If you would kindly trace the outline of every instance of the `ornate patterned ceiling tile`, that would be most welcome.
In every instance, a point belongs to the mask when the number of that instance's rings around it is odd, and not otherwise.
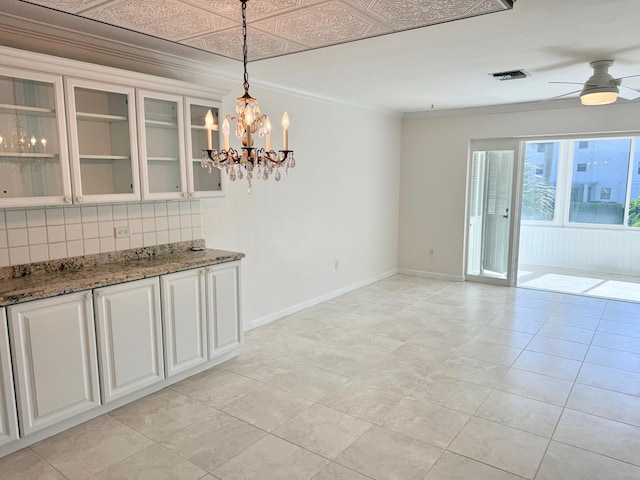
[[[247,5],[247,18],[248,22],[255,21],[272,15],[285,13],[298,8],[313,5],[326,0],[251,0]],[[237,21],[241,23],[241,5],[239,0],[182,0],[185,2],[206,10],[219,14]]]
[[[434,0],[427,2],[420,0],[353,0],[354,5],[390,26],[397,31],[426,26],[498,11],[507,9],[500,0]]]
[[[255,22],[251,26],[281,37],[290,39],[295,42],[309,47],[315,48],[347,42],[391,32],[389,28],[368,18],[356,10],[339,1],[333,1],[300,9],[294,12]]]
[[[181,43],[224,56],[241,60],[243,56],[242,51],[242,35],[241,28],[233,29],[202,36],[190,39]],[[254,29],[249,29],[247,34],[248,56],[250,61],[292,53],[305,50],[305,47],[258,30]]]
[[[78,13],[99,4],[104,3],[104,0],[21,0],[26,3],[30,3],[69,13]]]
[[[175,41],[204,33],[216,31],[237,25],[236,22],[212,13],[206,12],[176,0],[122,0],[102,5],[82,14],[89,18],[161,38]]]

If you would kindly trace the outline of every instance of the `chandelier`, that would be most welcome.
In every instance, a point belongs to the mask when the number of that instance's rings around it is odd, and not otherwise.
[[[212,148],[211,132],[219,128],[215,124],[212,112],[208,112],[205,119],[205,128],[207,132],[207,149],[203,151],[201,164],[203,168],[208,168],[211,173],[213,166],[228,175],[229,181],[242,180],[245,176],[249,184],[248,193],[252,192],[252,180],[267,180],[271,177],[277,181],[281,180],[281,169],[288,173],[290,169],[295,167],[295,161],[292,150],[288,149],[288,138],[289,118],[287,112],[283,114],[281,123],[283,130],[283,149],[276,151],[271,149],[271,123],[269,117],[261,112],[256,99],[250,96],[247,66],[248,49],[247,44],[246,4],[248,0],[240,0],[242,7],[242,33],[243,37],[244,95],[236,100],[236,117],[227,115],[222,123],[222,130],[224,141],[224,148],[220,151]],[[234,122],[236,138],[242,139],[242,147],[237,150],[229,146],[230,122]],[[260,138],[265,137],[265,148],[254,147],[254,135],[256,131]]]

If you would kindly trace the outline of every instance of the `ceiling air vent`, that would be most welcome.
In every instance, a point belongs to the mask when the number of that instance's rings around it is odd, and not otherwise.
[[[521,70],[516,70],[512,71],[509,71],[490,74],[495,78],[501,81],[521,79],[526,77],[529,75],[525,71]]]

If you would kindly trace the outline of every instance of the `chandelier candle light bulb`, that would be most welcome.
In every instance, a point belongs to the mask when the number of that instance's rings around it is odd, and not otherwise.
[[[246,177],[249,183],[249,193],[251,193],[251,183],[253,179],[261,179],[266,180],[271,176],[278,182],[281,178],[280,167],[284,168],[286,173],[295,166],[293,151],[289,149],[288,137],[289,119],[287,112],[282,116],[283,138],[283,149],[275,151],[271,149],[271,123],[269,117],[260,111],[257,99],[250,96],[247,68],[248,57],[247,38],[246,5],[248,0],[240,0],[242,8],[242,31],[243,37],[244,95],[238,98],[236,102],[236,116],[226,115],[222,124],[224,147],[221,151],[212,148],[211,130],[219,130],[214,124],[213,115],[210,110],[205,119],[205,127],[207,131],[207,149],[203,151],[201,165],[210,171],[214,167],[226,173],[230,181]],[[235,134],[242,142],[241,147],[238,151],[229,146],[230,124],[231,120],[235,123]],[[252,135],[255,131],[260,138],[265,136],[265,148],[254,147],[254,141]]]

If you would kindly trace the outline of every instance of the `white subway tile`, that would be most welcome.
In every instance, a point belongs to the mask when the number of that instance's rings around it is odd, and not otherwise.
[[[6,219],[6,225],[7,229],[21,228],[25,228],[27,226],[26,221],[26,213],[24,209],[14,209],[5,211]]]
[[[82,224],[72,224],[70,225],[66,225],[65,228],[66,240],[68,241],[81,240],[83,237],[83,228]]]
[[[69,207],[64,207],[64,224],[71,224],[82,223],[82,218],[81,211],[80,207],[76,206]]]
[[[183,228],[185,229],[181,229],[181,241],[188,241],[193,240],[193,233],[191,228]]]
[[[180,218],[180,225],[182,229],[187,228],[191,228],[192,226],[192,216],[190,215],[182,215]]]
[[[84,245],[84,249],[85,255],[88,255],[100,253],[100,246],[99,239],[97,238],[92,238],[90,239],[86,239],[83,241]]]
[[[83,233],[83,237],[84,239],[93,238],[98,238],[99,236],[99,232],[98,223],[93,222],[95,223],[86,223],[82,224]]]
[[[70,257],[75,257],[84,255],[84,245],[83,240],[75,240],[71,241],[67,241],[66,246],[67,244],[67,255]]]
[[[65,226],[61,225],[55,225],[47,227],[47,231],[48,241],[50,243],[64,242],[66,240],[65,231]]]
[[[114,204],[113,206],[112,204],[113,216],[113,220],[125,220],[128,218],[127,205],[125,204]]]
[[[143,246],[143,237],[142,233],[137,233],[139,234],[133,234],[130,238],[130,248],[139,248]]]
[[[191,213],[191,202],[189,201],[181,201],[180,203],[179,201],[179,206],[180,214],[183,215],[190,215]]]
[[[30,262],[41,262],[49,260],[49,249],[47,244],[43,244],[41,245],[33,245],[29,247],[30,258]]]
[[[202,217],[200,213],[196,213],[198,214],[192,214],[191,218],[192,220],[192,226],[194,227],[198,227],[202,226]]]
[[[164,245],[170,243],[169,240],[169,232],[166,230],[162,230],[164,231],[160,231],[156,232],[156,239],[157,245]]]
[[[142,220],[140,219],[129,219],[128,223],[131,229],[131,233],[134,234],[141,234],[143,230],[142,229]]]
[[[0,230],[0,248],[7,248],[8,246],[8,244],[6,230]]]
[[[6,229],[5,211],[2,209],[0,209],[0,229]]]
[[[114,220],[113,214],[113,210],[112,205],[99,205],[97,208],[98,221],[100,222],[105,221],[110,221]]]
[[[156,202],[154,205],[155,216],[157,217],[162,216],[167,216],[167,203],[163,201],[161,202]]]
[[[194,240],[201,239],[203,238],[202,234],[202,230],[201,227],[194,227],[193,229],[192,227],[193,234],[193,238]]]
[[[65,223],[65,211],[63,207],[54,207],[45,209],[46,224],[50,226],[57,225],[61,225]]]
[[[66,242],[61,242],[59,243],[49,243],[49,258],[52,260],[66,258],[67,256]]]
[[[171,216],[172,215],[179,215],[180,213],[180,202],[174,201],[168,201],[167,204],[167,215]]]
[[[200,214],[201,212],[201,203],[199,199],[193,199],[190,201],[191,205],[191,213],[194,214]]]
[[[125,227],[129,225],[128,220],[116,220],[112,223],[114,223],[114,228],[123,227]]]
[[[27,225],[29,227],[36,227],[45,226],[46,222],[45,209],[43,208],[36,209],[26,209]]]
[[[7,230],[8,244],[9,247],[17,247],[24,246],[28,245],[28,236],[26,228],[17,228],[15,229]]]
[[[10,265],[9,257],[9,253],[8,249],[4,248],[0,248],[0,267],[5,267]]]
[[[115,251],[115,239],[112,237],[103,237],[99,239],[100,243],[100,251],[101,253],[105,253]]]
[[[29,245],[38,245],[47,243],[47,231],[46,227],[35,227],[31,228],[28,228],[28,241]]]
[[[142,218],[147,218],[154,217],[155,215],[154,204],[152,203],[144,203],[142,204],[141,205],[141,214]]]
[[[152,246],[156,245],[156,236],[155,232],[150,232],[152,233],[144,233],[143,236],[143,244],[145,247]]]
[[[104,237],[110,237],[114,238],[115,233],[114,232],[114,222],[112,221],[104,221],[98,223],[99,227],[99,235],[101,238]]]
[[[141,218],[141,211],[140,204],[127,204],[127,209],[128,217],[129,219],[136,218]]]
[[[29,257],[29,249],[25,246],[20,246],[22,247],[9,248],[9,253],[10,265],[18,265],[28,263],[30,262]]]
[[[168,216],[168,226],[170,230],[177,229],[181,227],[180,221],[180,217],[178,216]]]
[[[116,238],[115,241],[115,246],[117,251],[126,250],[130,248],[130,239],[128,238]]]
[[[97,206],[81,206],[81,218],[83,223],[92,222],[98,222]]]
[[[169,243],[181,242],[181,232],[178,228],[178,230],[169,230]]]
[[[157,232],[160,231],[164,231],[168,230],[168,217],[156,217],[155,220],[155,228]]]
[[[152,218],[143,218],[142,221],[142,231],[145,233],[151,232],[155,232],[156,228],[156,225],[155,218],[151,217]]]

